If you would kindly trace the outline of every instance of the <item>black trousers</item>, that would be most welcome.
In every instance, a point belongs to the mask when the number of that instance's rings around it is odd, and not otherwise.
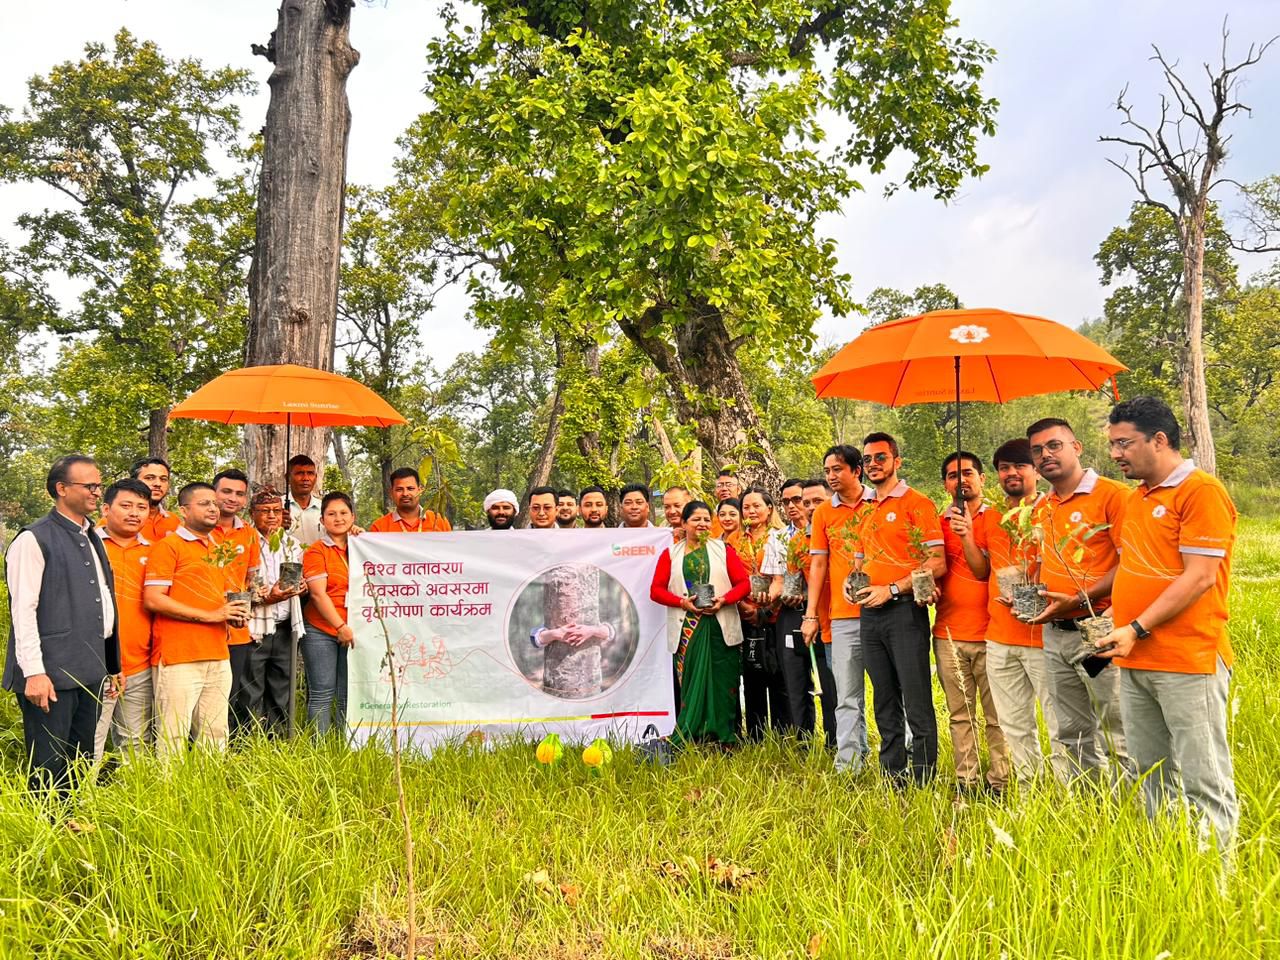
[[[240,678],[238,696],[235,690],[235,669],[233,665],[233,692],[232,709],[240,728],[251,725],[261,727],[270,735],[282,734],[287,728],[289,685],[289,662],[293,652],[292,632],[289,620],[276,624],[276,629],[265,636],[259,644],[249,644],[250,650]]]
[[[834,718],[835,696],[834,678],[821,648],[814,646],[812,659],[809,648],[805,645],[801,633],[803,610],[784,608],[779,615],[776,627],[776,646],[778,662],[792,727],[802,736],[811,736],[817,726],[811,673],[815,661],[822,688],[820,699],[823,717],[824,734],[828,747],[835,748],[835,722]]]
[[[744,659],[742,676],[745,734],[748,740],[761,740],[770,724],[781,733],[793,730],[785,687],[774,654],[776,639],[775,624],[753,625],[744,622]],[[767,653],[767,667],[763,671],[746,663],[746,648],[751,636],[763,638],[763,648]]]
[[[31,790],[40,791],[51,787],[65,795],[72,786],[76,761],[92,762],[94,737],[101,706],[98,689],[71,688],[56,690],[57,700],[49,702],[49,713],[44,712],[19,692],[17,697],[23,721],[24,742],[29,765],[29,785]]]
[[[912,737],[910,772],[915,781],[922,784],[932,779],[936,770],[938,747],[937,724],[932,699],[928,610],[907,599],[888,602],[880,608],[863,607],[861,613],[861,642],[865,667],[874,689],[874,713],[881,740],[879,757],[882,771],[892,777],[905,778],[908,770],[904,725],[904,709]]]

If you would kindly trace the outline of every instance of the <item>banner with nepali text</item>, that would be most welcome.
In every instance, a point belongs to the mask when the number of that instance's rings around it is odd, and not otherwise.
[[[510,736],[538,738],[555,731],[568,741],[586,741],[598,737],[637,741],[651,723],[663,737],[674,729],[673,662],[666,645],[666,609],[648,599],[656,558],[670,543],[670,531],[660,528],[483,531],[421,534],[364,534],[349,539],[348,619],[356,638],[348,660],[348,725],[356,743],[390,735],[391,687],[387,653],[389,643],[398,679],[398,724],[402,740],[427,750],[440,742],[484,735],[485,740]]]

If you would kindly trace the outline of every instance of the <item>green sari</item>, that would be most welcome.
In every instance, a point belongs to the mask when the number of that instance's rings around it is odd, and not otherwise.
[[[674,739],[685,742],[714,740],[724,743],[737,743],[737,704],[741,659],[738,650],[726,645],[716,615],[686,613],[681,629],[680,642],[675,659],[681,702]],[[682,574],[688,589],[695,583],[709,581],[709,556],[705,544],[684,556]]]

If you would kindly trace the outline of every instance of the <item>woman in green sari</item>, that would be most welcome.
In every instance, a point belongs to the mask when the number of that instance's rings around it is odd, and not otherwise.
[[[736,603],[747,595],[750,585],[749,574],[731,546],[709,538],[712,522],[708,504],[695,500],[687,504],[682,512],[685,540],[672,545],[658,560],[651,588],[651,599],[668,607],[668,648],[673,653],[680,703],[674,739],[680,742],[710,740],[725,744],[737,743],[737,700],[741,660],[736,648],[743,639]],[[694,603],[693,593],[696,584],[711,585],[714,600],[702,609]]]

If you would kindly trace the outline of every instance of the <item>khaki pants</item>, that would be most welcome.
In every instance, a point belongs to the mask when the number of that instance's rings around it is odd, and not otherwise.
[[[119,697],[104,696],[101,713],[95,735],[94,752],[95,761],[102,759],[109,731],[114,748],[119,751],[126,762],[132,754],[151,748],[154,740],[154,696],[152,668],[148,667],[125,678],[125,689]]]
[[[225,749],[228,733],[229,696],[232,682],[230,663],[226,659],[175,664],[160,664],[155,669],[157,736],[157,754],[163,758],[186,754],[188,739],[220,749]]]
[[[937,670],[948,708],[957,780],[961,786],[972,787],[980,783],[981,775],[977,736],[978,702],[980,697],[990,758],[987,781],[994,788],[1003,789],[1007,782],[1009,773],[1008,751],[987,674],[985,642],[954,641],[944,638],[934,637]]]
[[[1046,674],[1043,649],[1039,647],[1010,645],[987,640],[986,671],[1002,732],[1008,745],[1013,775],[1021,781],[1033,779],[1043,771],[1045,759],[1041,744],[1036,707],[1037,699],[1049,728],[1054,729],[1056,722],[1051,693]]]
[[[1090,678],[1082,666],[1070,664],[1070,654],[1079,647],[1080,635],[1075,629],[1065,629],[1050,621],[1043,628],[1045,663],[1054,703],[1055,719],[1050,728],[1055,758],[1055,771],[1061,776],[1064,768],[1058,759],[1059,754],[1065,757],[1066,781],[1083,774],[1099,780],[1108,772],[1110,758],[1114,764],[1113,777],[1130,780],[1135,778],[1134,764],[1128,755],[1119,699],[1121,669],[1113,664],[1108,666],[1096,677]]]

